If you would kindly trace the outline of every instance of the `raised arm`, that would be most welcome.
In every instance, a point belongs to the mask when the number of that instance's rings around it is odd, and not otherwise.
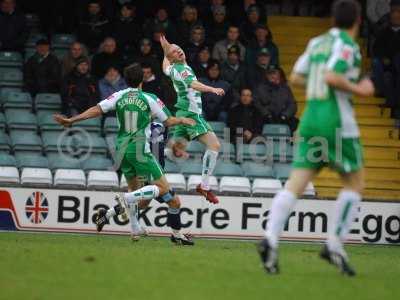
[[[221,96],[225,95],[225,91],[221,88],[215,88],[204,84],[196,80],[195,80],[191,83],[190,87],[197,91],[204,93],[208,93],[207,92],[216,94],[220,96]]]
[[[164,57],[162,65],[163,71],[165,73],[167,69],[171,64],[167,57],[168,55],[169,50],[171,46],[171,44],[169,43],[164,35],[161,35],[160,39],[160,43],[162,47],[164,53]]]
[[[66,118],[66,117],[60,114],[55,114],[54,116],[54,120],[60,124],[65,127],[69,127],[74,123],[84,120],[94,118],[101,116],[103,112],[100,106],[98,105],[97,105],[92,107],[80,114],[76,116],[70,118]]]

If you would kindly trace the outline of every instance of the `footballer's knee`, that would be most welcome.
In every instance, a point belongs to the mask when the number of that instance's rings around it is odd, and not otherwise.
[[[138,208],[140,209],[144,209],[148,207],[150,203],[151,202],[146,200],[142,200],[138,202]]]
[[[181,203],[179,198],[176,194],[173,199],[169,202],[168,201],[168,206],[171,208],[179,208],[181,207]]]

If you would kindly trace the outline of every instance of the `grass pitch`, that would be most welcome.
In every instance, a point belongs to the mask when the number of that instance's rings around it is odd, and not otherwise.
[[[178,299],[192,300],[199,299],[270,299],[274,300],[283,299],[309,300],[316,299],[375,299],[398,299],[400,292],[400,247],[368,246],[348,246],[347,248],[358,274],[355,278],[342,277],[336,269],[317,258],[321,245],[309,244],[281,244],[280,261],[282,274],[278,276],[266,276],[261,268],[254,242],[210,240],[198,240],[195,247],[175,247],[165,238],[146,238],[137,243],[133,243],[125,236],[67,235],[50,234],[0,233],[0,299],[32,299],[36,300],[49,299]]]

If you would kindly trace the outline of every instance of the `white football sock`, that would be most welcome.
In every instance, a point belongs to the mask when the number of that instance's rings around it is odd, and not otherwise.
[[[267,227],[265,234],[273,248],[278,248],[278,243],[279,237],[281,234],[287,221],[293,207],[294,207],[296,200],[296,196],[291,192],[287,190],[282,190],[276,194],[273,200],[272,205],[270,209],[268,218]]]
[[[216,165],[218,154],[218,152],[216,151],[211,150],[207,149],[203,157],[202,178],[201,184],[203,188],[208,189],[209,189],[209,179],[211,175],[212,175]]]
[[[142,188],[129,193],[124,193],[124,197],[128,204],[131,205],[137,203],[137,201],[142,200],[150,200],[159,196],[159,190],[158,186],[154,185],[149,185],[142,187]]]
[[[138,220],[138,213],[137,215],[138,209],[138,205],[136,204],[132,205],[130,205],[130,210],[129,208],[130,214],[130,221],[132,233],[137,233],[140,231],[141,227]]]
[[[328,240],[327,242],[329,250],[338,252],[342,254],[343,248],[342,244],[349,232],[350,232],[352,223],[356,217],[358,210],[359,204],[362,198],[359,193],[351,190],[347,190],[343,189],[339,194],[337,200],[335,204],[335,209],[333,217],[329,225],[328,236]]]

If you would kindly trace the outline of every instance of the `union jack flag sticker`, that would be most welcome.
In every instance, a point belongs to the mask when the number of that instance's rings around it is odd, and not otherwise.
[[[47,218],[48,214],[48,201],[44,195],[43,193],[36,191],[27,199],[26,204],[25,210],[27,218],[33,223],[35,224],[39,224],[41,223]]]

